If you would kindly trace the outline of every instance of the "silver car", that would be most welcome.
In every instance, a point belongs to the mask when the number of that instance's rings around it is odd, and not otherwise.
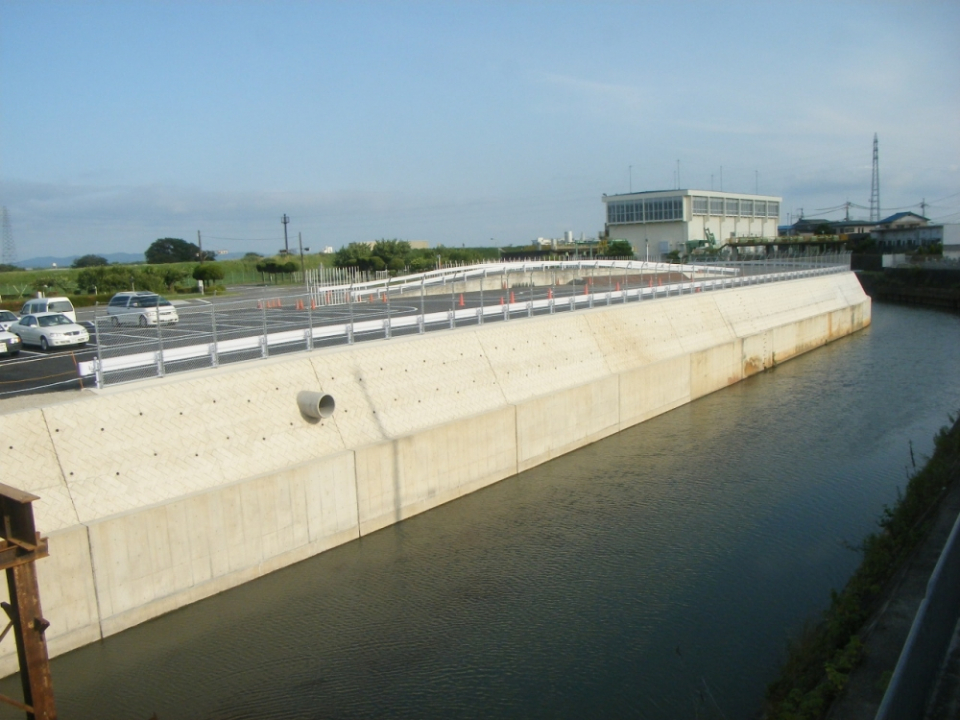
[[[107,306],[107,313],[113,325],[117,326],[123,324],[138,325],[142,327],[157,325],[158,321],[162,324],[173,324],[179,321],[178,313],[171,303],[165,298],[155,293],[147,291],[119,292],[112,297]]]
[[[19,337],[24,345],[37,345],[45,351],[52,347],[73,346],[81,346],[89,342],[89,334],[86,329],[70,320],[67,316],[61,313],[46,312],[24,315],[15,323],[10,326],[10,331]]]
[[[10,310],[0,310],[0,328],[7,330],[11,324],[17,322],[18,316]]]
[[[0,330],[0,355],[9,355],[13,356],[19,354],[22,344],[20,338],[16,335],[5,330]]]

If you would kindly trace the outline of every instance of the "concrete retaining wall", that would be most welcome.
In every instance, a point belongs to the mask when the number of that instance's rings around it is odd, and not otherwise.
[[[75,401],[0,415],[3,459],[8,481],[41,497],[34,505],[38,528],[50,537],[50,557],[38,563],[44,613],[51,623],[47,638],[51,654],[59,654],[303,559],[473,491],[683,404],[869,324],[871,303],[850,273],[511,321],[327,349],[112,388],[84,395]],[[295,396],[303,389],[333,394],[337,412],[326,420],[310,421],[299,413]],[[0,645],[0,673],[17,669],[11,640]]]

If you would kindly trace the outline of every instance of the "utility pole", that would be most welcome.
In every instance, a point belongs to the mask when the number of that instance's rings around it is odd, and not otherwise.
[[[925,198],[923,198],[920,204],[921,211],[921,215],[926,216],[926,210],[925,210],[928,204],[925,202]]]
[[[281,221],[284,227],[285,250],[285,254],[289,254],[289,249],[287,233],[287,226],[289,222],[289,218],[285,213],[282,217]]]
[[[202,248],[202,244],[201,233],[199,229],[197,232],[198,237],[199,257],[199,261],[202,266],[204,260],[204,256]]]
[[[301,264],[301,271],[304,278],[304,282],[306,283],[305,267],[304,260],[304,250],[302,242],[302,233],[298,232],[298,236],[299,248]]]

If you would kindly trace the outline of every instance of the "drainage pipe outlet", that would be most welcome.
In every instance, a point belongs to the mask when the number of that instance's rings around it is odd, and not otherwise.
[[[297,396],[297,401],[300,411],[305,417],[319,420],[327,418],[331,416],[335,409],[335,402],[333,396],[323,393],[308,391],[300,391]]]

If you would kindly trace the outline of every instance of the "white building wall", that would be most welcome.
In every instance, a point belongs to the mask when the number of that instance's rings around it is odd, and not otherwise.
[[[682,247],[686,242],[706,239],[706,229],[712,232],[718,245],[722,245],[733,237],[777,237],[782,197],[696,190],[665,190],[604,197],[609,239],[625,239],[631,242],[638,256],[644,257],[649,246],[650,255],[668,252]],[[611,204],[644,203],[676,197],[682,197],[682,219],[665,221],[652,220],[622,222],[612,219],[610,210]],[[702,214],[705,207],[695,208],[696,199],[706,200],[706,214]],[[757,203],[763,203],[763,217],[755,216]],[[745,203],[753,209],[748,213],[741,210]],[[767,215],[773,211],[773,218]]]

